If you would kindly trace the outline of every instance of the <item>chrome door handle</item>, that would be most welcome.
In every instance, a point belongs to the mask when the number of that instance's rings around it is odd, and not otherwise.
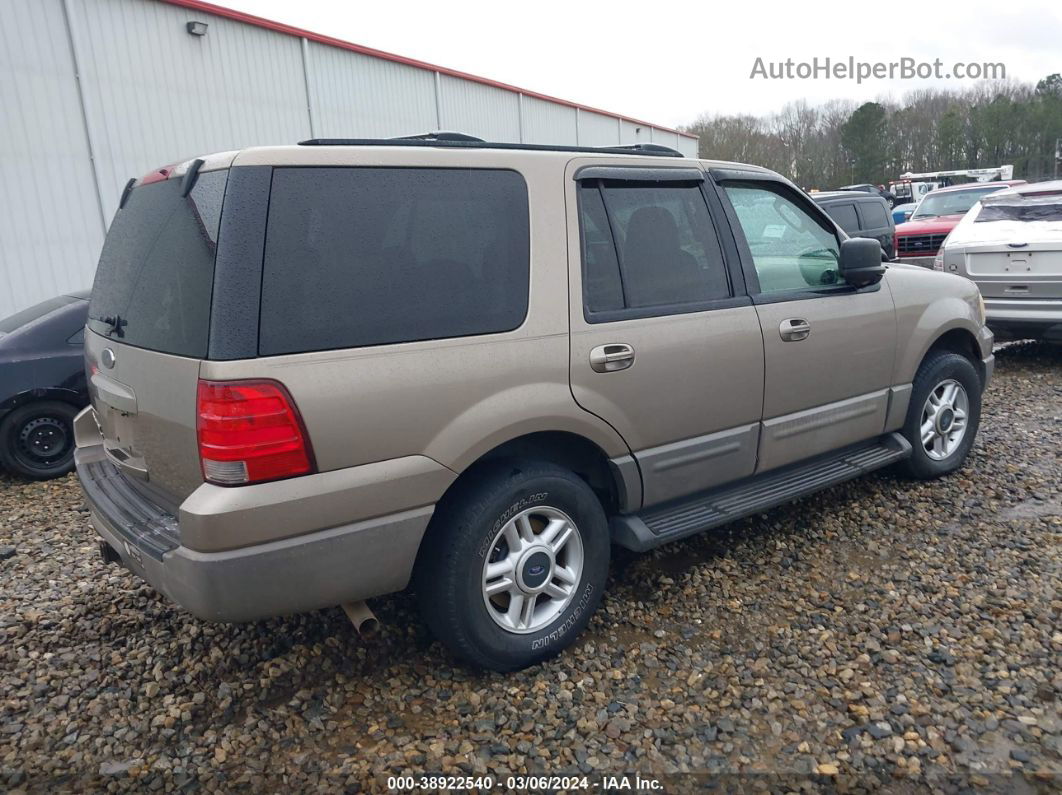
[[[590,351],[589,358],[591,367],[594,371],[602,373],[612,372],[625,369],[631,366],[634,361],[634,349],[628,344],[607,344],[595,347]]]
[[[811,328],[810,324],[806,319],[800,318],[789,318],[782,321],[779,326],[779,332],[780,336],[783,341],[798,341],[806,339],[810,334]]]

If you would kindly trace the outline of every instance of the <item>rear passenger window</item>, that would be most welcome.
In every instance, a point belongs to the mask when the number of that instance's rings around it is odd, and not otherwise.
[[[858,234],[860,230],[856,210],[854,204],[835,204],[830,205],[826,208],[828,213],[846,233],[853,236]]]
[[[886,207],[884,203],[874,202],[863,202],[860,206],[860,211],[864,220],[864,228],[869,229],[879,229],[890,225],[889,219],[886,213]]]
[[[527,312],[529,281],[529,229],[527,189],[523,178],[514,171],[428,168],[276,168],[271,190],[262,285],[260,354],[267,355],[395,343],[509,331],[521,325]]]
[[[588,315],[625,310],[661,309],[656,314],[696,311],[703,303],[732,296],[723,256],[699,185],[670,183],[662,187],[644,182],[601,180],[581,182],[579,192],[584,271],[584,299]],[[598,320],[613,319],[599,316]]]

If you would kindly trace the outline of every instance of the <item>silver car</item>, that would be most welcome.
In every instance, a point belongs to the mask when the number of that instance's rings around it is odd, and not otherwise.
[[[1038,338],[1057,342],[1062,341],[1062,180],[1021,186],[984,197],[968,212],[950,234],[934,262],[934,269],[968,277],[978,285],[986,306],[987,323],[999,339]]]

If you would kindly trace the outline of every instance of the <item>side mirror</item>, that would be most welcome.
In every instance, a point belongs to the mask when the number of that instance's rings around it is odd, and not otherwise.
[[[882,263],[883,258],[881,245],[877,240],[866,238],[852,238],[841,241],[839,261],[839,271],[845,282],[856,287],[865,287],[879,282],[883,277],[885,269]]]

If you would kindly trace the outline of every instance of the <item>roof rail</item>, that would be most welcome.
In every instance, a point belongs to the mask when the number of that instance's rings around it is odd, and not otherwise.
[[[683,157],[684,155],[676,149],[660,144],[644,142],[634,143],[635,144],[621,145],[612,148],[630,150],[642,153],[655,154],[653,153]]]
[[[419,135],[388,138],[314,138],[298,141],[300,146],[420,146],[466,148],[484,148],[514,150],[553,151],[580,153],[631,154],[664,157],[685,157],[678,150],[659,144],[645,142],[623,145],[596,147],[485,141],[477,137],[457,132],[438,131]]]
[[[450,141],[459,141],[483,143],[484,139],[464,133],[452,131],[435,131],[423,134],[406,136],[398,136],[397,139],[402,140]]]

